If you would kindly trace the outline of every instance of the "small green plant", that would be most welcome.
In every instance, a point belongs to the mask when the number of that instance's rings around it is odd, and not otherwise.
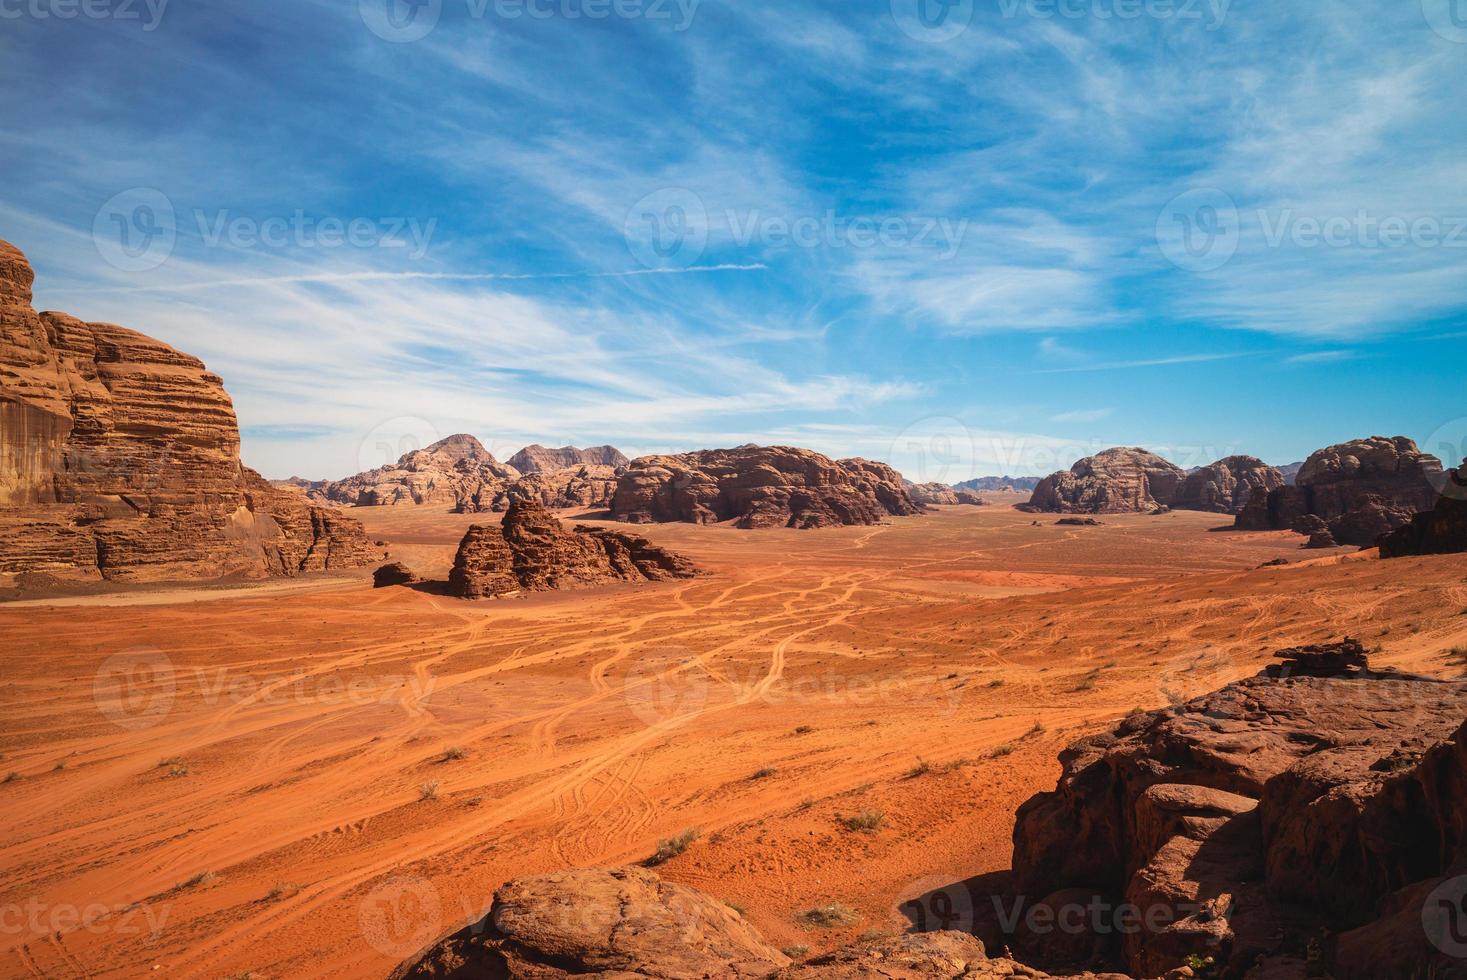
[[[274,885],[266,896],[266,901],[276,901],[281,899],[293,897],[302,890],[302,886],[296,883],[285,882]]]
[[[684,853],[699,836],[699,829],[691,828],[671,837],[659,841],[656,851],[645,863],[649,866],[654,866],[662,864]]]
[[[987,756],[992,759],[1002,758],[1012,754],[1016,751],[1016,746],[1011,743],[1005,743],[990,749]]]
[[[217,879],[217,875],[211,871],[202,871],[195,874],[183,882],[180,887],[186,889],[206,885],[211,883]]]
[[[837,928],[851,925],[859,921],[860,917],[855,911],[837,901],[807,910],[799,914],[798,919],[807,926],[818,928]]]
[[[439,793],[439,783],[435,781],[429,781],[420,785],[419,790],[419,801],[428,801],[437,800]]]
[[[847,830],[868,833],[874,833],[885,824],[885,815],[883,811],[876,809],[868,809],[852,815],[838,817],[839,821]]]
[[[916,765],[906,774],[908,779],[914,779],[926,775],[932,771],[932,765],[925,759],[918,757]]]
[[[445,749],[440,758],[440,762],[458,761],[467,758],[467,752],[461,747],[454,746]]]

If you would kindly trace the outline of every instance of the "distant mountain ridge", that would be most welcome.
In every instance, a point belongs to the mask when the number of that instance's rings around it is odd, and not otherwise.
[[[1041,481],[1040,477],[1020,477],[1000,476],[998,477],[983,477],[972,479],[958,483],[952,485],[954,490],[983,491],[995,492],[1009,490],[1032,493]]]

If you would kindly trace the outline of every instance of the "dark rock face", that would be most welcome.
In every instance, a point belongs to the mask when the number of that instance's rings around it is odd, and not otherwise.
[[[1302,530],[1300,521],[1309,516],[1320,518],[1339,545],[1372,546],[1378,537],[1408,523],[1416,513],[1431,509],[1438,496],[1436,486],[1442,478],[1439,460],[1420,451],[1413,441],[1404,437],[1372,437],[1319,450],[1300,468],[1295,485],[1276,489],[1265,495],[1253,494],[1234,525],[1243,530]],[[1312,526],[1303,533],[1317,533]]]
[[[906,516],[920,512],[895,471],[883,464],[857,459],[835,461],[812,451],[787,447],[761,447],[750,445],[728,450],[711,450],[675,456],[652,456],[634,460],[620,478],[610,507],[615,519],[636,523],[685,522],[704,524],[733,520],[739,528],[793,527],[802,528],[875,524],[891,516]]]
[[[1134,976],[1155,976],[1179,967],[1191,956],[1213,956],[1223,977],[1241,976],[1258,961],[1276,968],[1308,958],[1311,939],[1334,936],[1314,953],[1337,980],[1453,974],[1462,967],[1423,934],[1421,896],[1467,869],[1467,684],[1372,672],[1357,642],[1332,646],[1283,651],[1283,662],[1261,675],[1174,708],[1130,717],[1112,733],[1082,740],[1060,755],[1064,771],[1056,791],[1031,798],[1019,811],[1014,836],[1016,890],[1035,903],[1061,892],[1097,896],[1114,908],[1125,901],[1159,913],[1153,926],[1087,938],[1119,958]]]
[[[23,582],[32,575],[62,581],[152,581],[284,575],[365,565],[375,557],[358,522],[309,503],[299,491],[278,489],[240,463],[237,418],[221,380],[198,360],[148,336],[108,323],[86,323],[61,313],[38,313],[31,307],[32,270],[19,249],[0,241],[0,584]]]
[[[508,465],[524,475],[550,472],[587,465],[602,466],[614,469],[624,467],[631,461],[615,447],[606,445],[584,449],[568,446],[557,449],[550,449],[537,444],[526,447],[507,460]]]
[[[1232,514],[1240,513],[1249,499],[1256,494],[1266,494],[1285,485],[1284,476],[1280,471],[1251,456],[1231,456],[1189,473],[1171,503],[1172,509],[1191,510]]]
[[[441,940],[395,969],[390,980],[501,978],[508,980],[564,980],[593,977],[658,980],[999,980],[1047,980],[1048,975],[1006,958],[989,958],[982,942],[970,935],[951,931],[887,937],[854,944],[795,963],[770,945],[729,906],[693,889],[663,881],[645,868],[574,870],[515,880],[499,888],[488,916]],[[1083,973],[1067,980],[1127,980],[1123,976]]]
[[[403,563],[397,562],[384,565],[375,570],[373,576],[374,588],[380,588],[411,585],[422,581],[420,577]]]
[[[1040,482],[1025,509],[1036,512],[1102,514],[1131,513],[1149,513],[1171,503],[1186,476],[1183,470],[1159,456],[1139,448],[1114,448],[1076,462],[1069,471],[1055,473]]]
[[[1461,466],[1446,474],[1445,490],[1433,510],[1415,515],[1408,524],[1380,538],[1379,543],[1382,558],[1395,558],[1418,555],[1441,555],[1467,552],[1467,459]]]
[[[535,501],[517,501],[509,507],[500,526],[472,526],[461,542],[450,578],[450,591],[464,598],[479,598],[521,591],[542,591],[589,586],[617,581],[656,581],[693,577],[697,570],[685,559],[656,546],[640,536],[605,529],[580,526],[569,532],[556,516]]]

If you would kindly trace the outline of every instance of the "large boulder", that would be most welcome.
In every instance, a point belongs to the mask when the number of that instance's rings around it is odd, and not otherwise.
[[[730,906],[688,887],[667,882],[642,867],[605,870],[572,870],[514,880],[497,890],[489,913],[410,958],[391,973],[391,980],[447,980],[451,978],[501,978],[505,980],[569,980],[574,977],[625,980],[969,980],[1047,980],[1049,975],[1004,957],[989,957],[983,943],[971,935],[951,931],[889,936],[859,942],[796,962],[770,945]],[[1128,980],[1118,975],[1082,973],[1052,980]]]
[[[1169,505],[1174,509],[1179,509],[1231,514],[1239,514],[1254,494],[1265,494],[1286,485],[1281,471],[1252,456],[1230,456],[1189,473]]]
[[[548,473],[587,465],[608,467],[614,470],[626,466],[630,460],[614,447],[606,445],[582,449],[571,446],[552,449],[536,444],[525,447],[507,460],[508,464],[522,474]]]
[[[795,527],[802,528],[876,524],[889,517],[916,514],[922,509],[905,490],[901,476],[887,465],[860,459],[834,460],[812,451],[795,448],[746,445],[735,449],[704,451],[680,455],[644,457],[633,461],[620,478],[610,507],[616,519],[634,523],[683,522],[706,524],[733,520],[739,528]]]
[[[522,591],[541,591],[585,587],[620,581],[659,581],[691,577],[697,573],[690,561],[657,546],[639,536],[609,529],[580,526],[568,531],[558,518],[536,501],[526,500],[512,502],[500,525],[477,525],[470,528],[461,542],[450,577],[450,592],[465,598],[480,598]]]
[[[1378,541],[1382,558],[1397,558],[1409,556],[1451,554],[1467,552],[1467,459],[1461,466],[1448,472],[1443,483],[1444,491],[1433,510],[1415,515],[1409,523],[1381,537]]]
[[[283,575],[364,565],[376,558],[358,522],[310,503],[300,492],[277,489],[240,462],[238,421],[222,381],[198,359],[133,330],[106,323],[87,323],[62,313],[38,313],[31,305],[32,270],[21,251],[0,241],[0,585],[18,584],[32,578],[68,581],[159,581]]]
[[[1157,455],[1139,448],[1113,448],[1078,461],[1068,470],[1053,474],[1039,483],[1025,509],[1035,512],[1101,514],[1132,513],[1152,513],[1170,504],[1186,476],[1182,469]]]
[[[1416,513],[1433,508],[1442,476],[1440,460],[1422,452],[1410,438],[1377,436],[1326,448],[1314,453],[1300,469],[1295,484],[1252,496],[1234,524],[1242,530],[1300,530],[1305,518],[1313,516],[1324,522],[1332,537],[1342,545],[1371,546],[1381,535],[1407,524]]]
[[[1157,975],[1210,955],[1225,977],[1241,976],[1256,963],[1306,958],[1311,938],[1340,936],[1315,953],[1337,980],[1450,973],[1460,967],[1420,929],[1422,908],[1416,904],[1416,934],[1408,935],[1392,917],[1403,897],[1439,887],[1467,857],[1467,683],[1372,671],[1359,643],[1346,643],[1281,652],[1282,662],[1259,676],[1166,710],[1133,715],[1111,733],[1082,740],[1060,754],[1063,771],[1056,791],[1035,796],[1020,809],[1013,835],[1016,891],[1031,903],[1059,893],[1092,895],[1111,910],[1129,903],[1151,919],[1149,924],[1093,937],[1137,976]],[[1367,938],[1378,932],[1395,940],[1372,949]],[[1019,934],[1018,947],[1044,940]]]

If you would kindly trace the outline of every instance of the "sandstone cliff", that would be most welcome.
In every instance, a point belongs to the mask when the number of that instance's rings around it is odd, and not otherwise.
[[[643,457],[632,462],[620,478],[610,507],[615,519],[637,523],[669,522],[714,523],[733,520],[739,528],[795,527],[802,528],[875,524],[891,516],[907,516],[921,511],[904,488],[901,476],[888,466],[860,459],[834,460],[814,452],[798,448],[745,446],[734,449],[704,451],[680,455]]]
[[[1183,470],[1161,457],[1140,448],[1114,448],[1076,462],[1069,471],[1056,472],[1039,483],[1025,509],[1036,512],[1100,514],[1115,513],[1148,513],[1170,504],[1186,476]]]
[[[954,484],[954,490],[985,491],[1012,491],[1032,493],[1041,481],[1039,477],[1018,477],[1002,476],[1000,477],[984,477],[972,479]]]
[[[458,433],[422,449],[404,454],[397,462],[343,479],[320,484],[314,489],[325,499],[338,504],[358,506],[387,506],[437,504],[452,508],[460,507],[464,502],[484,496],[492,497],[521,475],[517,471],[502,464],[473,436]]]
[[[607,445],[582,449],[571,446],[551,449],[535,444],[522,449],[508,460],[508,464],[522,474],[546,473],[581,466],[602,466],[614,469],[626,466],[631,461],[615,447]]]
[[[1312,941],[1327,940],[1313,952],[1315,975],[1357,980],[1394,976],[1448,976],[1457,966],[1422,928],[1422,897],[1467,866],[1467,681],[1448,682],[1370,671],[1363,648],[1351,642],[1280,653],[1284,662],[1256,677],[1171,709],[1135,714],[1109,734],[1084,739],[1061,754],[1063,772],[1056,791],[1037,795],[1020,809],[1013,837],[1016,892],[1030,903],[1080,902],[1158,911],[1153,927],[1085,932],[1063,937],[1063,948],[1076,956],[1117,955],[1134,976],[1153,976],[1183,965],[1189,956],[1216,958],[1222,978],[1240,976],[1260,962],[1258,976],[1303,976]],[[1019,932],[1015,948],[1059,950],[1054,938]]]
[[[1381,537],[1378,541],[1382,558],[1396,558],[1420,555],[1454,554],[1467,552],[1467,459],[1461,466],[1445,474],[1444,491],[1433,510],[1415,515],[1409,523]]]
[[[461,502],[457,510],[466,513],[505,511],[514,501],[535,501],[545,507],[555,509],[604,507],[609,504],[617,485],[620,471],[610,466],[595,464],[583,464],[556,470],[544,470],[531,473],[497,487],[486,486],[469,499]]]
[[[46,581],[143,581],[293,574],[367,564],[374,556],[358,522],[309,503],[297,492],[279,490],[240,464],[237,419],[221,380],[197,359],[142,334],[107,323],[86,323],[61,313],[38,313],[31,307],[32,270],[19,249],[0,241],[0,585]]]
[[[919,484],[904,480],[902,484],[914,502],[922,506],[943,506],[964,505],[981,506],[985,503],[976,492],[969,490],[961,490],[946,484],[935,482]]]
[[[1312,516],[1322,520],[1333,538],[1342,545],[1371,546],[1382,535],[1406,524],[1416,513],[1432,509],[1438,495],[1436,486],[1442,478],[1440,460],[1419,450],[1411,439],[1400,437],[1372,437],[1322,449],[1311,456],[1298,473],[1295,485],[1252,496],[1234,525],[1243,530],[1301,530],[1303,519]]]
[[[1188,474],[1169,505],[1175,509],[1193,510],[1229,514],[1238,514],[1255,494],[1265,495],[1286,485],[1282,472],[1251,456],[1230,456]]]
[[[521,591],[542,591],[590,586],[618,581],[657,581],[691,577],[697,572],[690,562],[637,536],[607,529],[579,526],[569,532],[557,517],[534,500],[512,502],[499,526],[479,525],[471,527],[460,544],[450,578],[450,592],[464,598],[481,598]]]

